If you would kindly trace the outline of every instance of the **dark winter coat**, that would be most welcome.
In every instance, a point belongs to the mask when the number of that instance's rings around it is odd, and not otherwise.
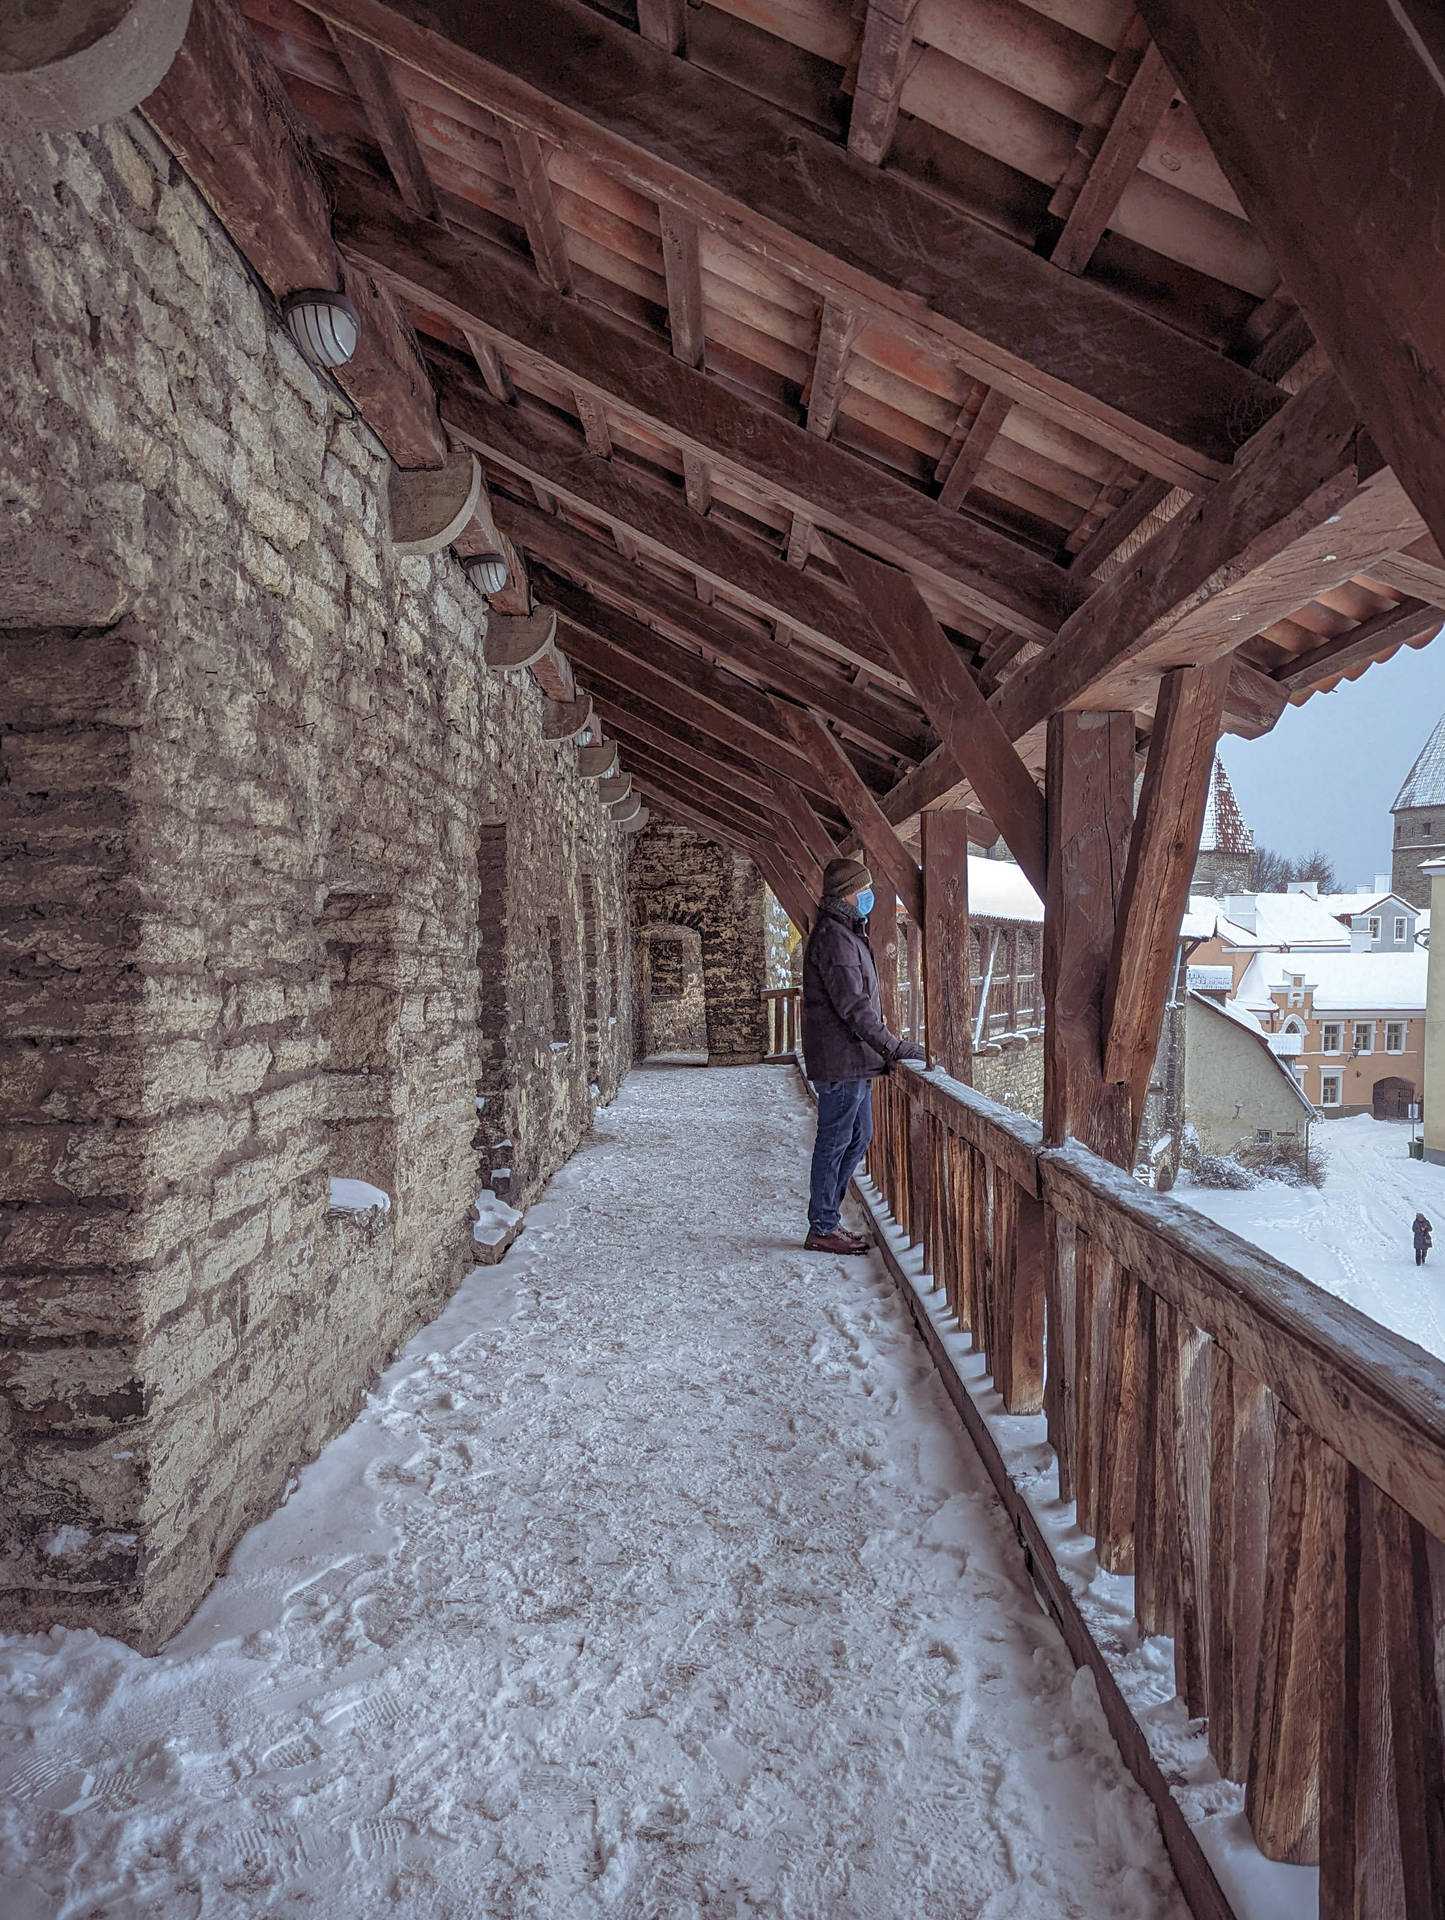
[[[882,1074],[902,1051],[906,1057],[917,1052],[888,1031],[881,1020],[878,978],[862,915],[850,903],[834,897],[823,900],[805,950],[802,973],[803,1044],[807,1077],[814,1082],[864,1079]]]
[[[1412,1232],[1416,1251],[1430,1248],[1432,1241],[1432,1226],[1424,1215],[1417,1215],[1412,1224]]]

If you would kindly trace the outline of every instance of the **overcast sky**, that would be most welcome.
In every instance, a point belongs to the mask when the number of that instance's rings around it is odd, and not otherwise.
[[[1220,750],[1242,811],[1257,844],[1288,854],[1302,854],[1319,845],[1333,857],[1342,886],[1371,885],[1375,873],[1389,871],[1392,845],[1389,808],[1410,767],[1445,708],[1445,636],[1420,649],[1403,648],[1390,661],[1370,667],[1362,677],[1286,710],[1272,732],[1253,742],[1226,735]]]

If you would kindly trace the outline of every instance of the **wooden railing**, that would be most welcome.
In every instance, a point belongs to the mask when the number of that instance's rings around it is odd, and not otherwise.
[[[1044,1412],[1064,1500],[1072,1500],[1104,1570],[1133,1576],[1136,1617],[1143,1632],[1173,1636],[1176,1687],[1225,1778],[1244,1784],[1246,1812],[1261,1851],[1274,1860],[1320,1864],[1320,1920],[1440,1920],[1445,1896],[1445,1366],[1257,1249],[1076,1145],[1046,1150],[1038,1126],[942,1076],[909,1069],[878,1083],[869,1171],[901,1228],[924,1249],[925,1267],[987,1364],[1008,1412]]]
[[[800,1016],[801,988],[790,987],[765,991],[763,997],[768,1036],[765,1058],[766,1063],[792,1062],[801,1043],[801,1027]]]

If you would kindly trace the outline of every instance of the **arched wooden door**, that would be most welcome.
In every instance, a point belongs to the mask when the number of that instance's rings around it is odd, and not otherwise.
[[[1376,1119],[1409,1119],[1409,1106],[1415,1099],[1415,1089],[1412,1082],[1396,1076],[1383,1079],[1373,1084],[1372,1101],[1373,1114]]]

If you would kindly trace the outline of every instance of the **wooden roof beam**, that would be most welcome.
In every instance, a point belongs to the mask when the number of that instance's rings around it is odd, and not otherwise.
[[[499,133],[510,183],[517,200],[537,273],[544,285],[562,294],[571,290],[573,274],[546,164],[546,152],[535,132],[503,122],[499,123]]]
[[[840,409],[847,367],[859,322],[856,309],[825,296],[819,319],[819,334],[805,402],[805,421],[808,431],[823,439],[831,437]]]
[[[1439,237],[1445,198],[1445,98],[1419,42],[1410,38],[1385,0],[1138,0],[1139,12],[1190,102],[1218,162],[1382,451],[1439,543],[1445,546],[1445,441],[1438,430],[1445,377],[1445,337],[1440,326]]]
[[[536,425],[521,408],[505,408],[491,402],[434,359],[445,421],[456,437],[528,483],[540,483],[555,497],[598,516],[671,563],[713,582],[766,620],[779,621],[848,662],[866,662],[884,680],[903,685],[889,654],[858,618],[856,605],[830,581],[788,565],[759,544],[714,519],[705,520],[684,508],[673,494],[573,446]],[[495,506],[503,521],[524,544],[540,527],[529,511],[517,509],[499,496]]]
[[[959,507],[988,455],[1013,405],[1011,397],[995,388],[986,391],[976,414],[966,426],[956,430],[938,464],[935,477],[943,481],[938,498],[940,504],[954,511]]]
[[[917,864],[834,736],[811,714],[782,701],[774,703],[780,718],[808,758],[867,850],[870,861],[896,893],[908,915],[921,925],[923,917],[922,878]]]
[[[530,0],[526,6],[477,9],[471,0],[307,0],[312,10],[357,32],[442,85],[598,165],[646,197],[677,207],[743,249],[782,265],[805,284],[881,318],[911,341],[1162,477],[1190,486],[1219,474],[1232,456],[1242,421],[1256,422],[1278,403],[1278,389],[1097,284],[1064,275],[1025,246],[942,201],[893,170],[877,170],[776,106],[668,54],[575,0]]]
[[[562,622],[568,650],[595,703],[617,704],[631,694],[716,740],[726,751],[740,753],[749,765],[759,764],[832,803],[832,792],[808,758],[782,737],[781,726],[770,732],[739,717],[727,702],[729,685],[738,685],[756,698],[756,691],[692,656],[693,670],[672,660],[665,669],[618,648],[609,637],[598,635],[568,618]],[[697,686],[706,687],[712,698],[699,697]]]
[[[1087,266],[1174,93],[1174,82],[1155,46],[1148,43],[1082,183],[1076,192],[1061,186],[1050,203],[1050,212],[1068,215],[1051,255],[1052,263],[1071,273],[1081,273]]]
[[[206,198],[253,269],[276,297],[306,287],[344,287],[361,315],[361,333],[355,357],[336,372],[341,384],[396,461],[403,466],[440,466],[449,454],[432,391],[415,353],[413,338],[389,294],[376,287],[367,272],[345,261],[331,238],[328,196],[279,78],[232,0],[193,7],[183,44],[160,86],[142,103],[142,111]]]
[[[680,588],[619,556],[615,551],[565,523],[499,498],[496,505],[503,524],[540,560],[579,579],[641,621],[662,626],[687,643],[699,643],[744,673],[758,675],[775,689],[819,709],[883,755],[919,759],[933,744],[923,725],[856,688],[798,649],[783,649],[758,638],[718,608],[704,608]]]
[[[1002,621],[1037,638],[1049,638],[1079,598],[1079,584],[1062,568],[1002,534],[952,514],[893,474],[830,442],[824,442],[652,345],[626,325],[543,286],[523,264],[473,238],[421,220],[377,184],[347,171],[337,184],[336,231],[346,254],[428,309],[497,341],[509,355],[530,359],[703,461],[735,470],[750,487],[896,562],[927,574],[940,591],[993,623]]]
[[[892,651],[983,807],[997,824],[1024,874],[1042,897],[1047,883],[1044,797],[963,661],[908,577],[836,542],[832,548],[839,567],[857,595],[865,615]]]
[[[896,126],[900,98],[913,46],[912,25],[920,0],[867,0],[848,135],[848,150],[876,167],[886,159]]]
[[[1416,645],[1437,634],[1445,617],[1439,608],[1419,599],[1407,598],[1399,604],[1364,621],[1278,669],[1274,678],[1287,696],[1304,694],[1324,681],[1346,675],[1371,663],[1385,646]]]
[[[380,146],[401,196],[409,208],[427,218],[440,221],[442,216],[434,186],[385,55],[372,44],[333,24],[329,29],[331,40],[363,107],[370,128]]]

